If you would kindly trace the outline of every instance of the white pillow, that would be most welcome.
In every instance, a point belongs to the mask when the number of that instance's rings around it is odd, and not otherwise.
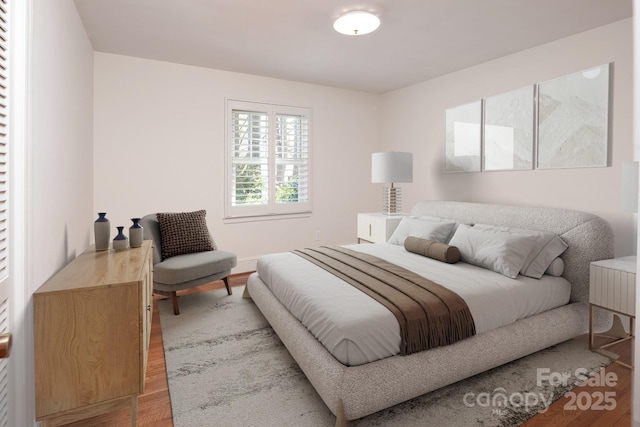
[[[554,259],[553,261],[546,270],[545,273],[546,274],[557,277],[563,276],[562,275],[564,271],[564,263],[562,259],[558,257],[558,258]]]
[[[477,224],[473,227],[485,229],[493,229],[518,234],[531,235],[536,237],[536,244],[527,258],[519,273],[525,276],[540,279],[552,262],[566,250],[568,246],[560,237],[552,233],[516,228],[492,226],[481,224]]]
[[[458,247],[463,261],[492,270],[511,278],[516,278],[519,272],[536,244],[536,236],[523,234],[519,234],[493,228],[474,227],[464,224],[460,224],[450,241],[450,245]]]
[[[420,216],[419,219],[421,219],[434,222],[447,223],[453,223],[453,228],[452,226],[451,232],[447,239],[444,243],[447,243],[450,239],[454,233],[459,223],[458,221],[451,219],[437,217],[429,216]]]
[[[411,236],[446,243],[449,236],[455,224],[453,221],[432,221],[418,218],[408,217],[403,217],[401,221],[388,241],[388,243],[399,245],[403,245],[406,238]]]
[[[536,246],[528,259],[532,260],[529,263],[525,262],[522,274],[529,277],[536,278],[541,278],[550,265],[569,247],[559,236],[549,233],[543,233],[539,238]]]

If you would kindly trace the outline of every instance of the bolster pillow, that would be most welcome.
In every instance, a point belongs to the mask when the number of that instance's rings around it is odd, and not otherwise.
[[[448,263],[457,263],[460,259],[460,252],[458,248],[447,244],[431,240],[410,236],[405,239],[404,246],[407,251],[431,258]]]

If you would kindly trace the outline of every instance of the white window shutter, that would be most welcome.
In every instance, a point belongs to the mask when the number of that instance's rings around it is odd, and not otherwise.
[[[227,189],[226,214],[228,218],[302,213],[311,212],[310,169],[310,109],[230,100],[227,103]]]
[[[0,286],[7,287],[9,271],[8,266],[8,236],[9,232],[8,225],[8,161],[9,157],[8,146],[8,127],[9,121],[8,108],[9,86],[8,82],[9,76],[8,72],[9,68],[9,13],[7,0],[0,0]],[[9,426],[9,396],[8,359],[0,359],[0,427]],[[3,296],[9,294],[3,289],[0,301],[0,333],[8,333],[9,325],[9,300]]]
[[[8,137],[7,133],[8,123],[8,115],[7,111],[8,101],[8,20],[7,0],[0,0],[0,282],[7,278],[8,272],[8,191]]]

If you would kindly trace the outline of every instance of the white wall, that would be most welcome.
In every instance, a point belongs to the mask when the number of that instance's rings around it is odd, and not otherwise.
[[[93,221],[93,148],[92,143],[93,121],[93,50],[72,0],[38,0],[29,2],[32,18],[30,65],[31,74],[27,78],[29,95],[27,104],[30,114],[27,118],[26,164],[27,174],[26,192],[27,205],[22,207],[25,212],[27,233],[25,262],[26,290],[28,297],[48,279],[88,246]],[[16,383],[16,397],[22,403],[15,414],[16,425],[35,425],[35,407],[32,309],[29,302],[21,325],[16,326],[21,336],[16,338],[16,350],[27,348],[26,354],[15,353],[11,359],[21,358],[16,364],[25,365],[24,370],[18,369],[22,377]],[[18,340],[28,342],[26,346]]]
[[[621,211],[621,163],[632,160],[632,20],[628,19],[605,26],[408,87],[384,95],[381,103],[382,129],[382,142],[389,148],[414,151],[414,184],[403,184],[405,205],[409,206],[422,199],[439,199],[572,208],[596,213],[609,221],[614,228],[617,256],[635,253],[633,215]],[[613,63],[613,97],[612,105],[610,167],[603,168],[443,174],[445,109],[575,72],[609,62]]]
[[[378,188],[370,184],[370,154],[378,146],[379,96],[370,94],[170,63],[95,52],[94,113],[94,211],[105,211],[113,226],[122,225],[128,228],[131,224],[130,218],[156,212],[207,209],[208,224],[219,246],[236,253],[240,261],[248,261],[235,271],[254,268],[251,261],[262,254],[321,244],[356,242],[356,213],[369,206],[366,202],[376,198]],[[225,98],[307,107],[312,109],[313,214],[308,218],[230,223],[223,221],[224,210]],[[316,231],[320,231],[321,241],[315,241]]]
[[[93,50],[72,0],[42,0],[33,2],[33,26],[31,98],[30,155],[30,185],[29,208],[31,219],[28,229],[31,244],[29,249],[30,285],[32,291],[36,289],[63,266],[86,248],[92,231],[93,153],[92,139],[93,131],[92,113],[93,109]]]

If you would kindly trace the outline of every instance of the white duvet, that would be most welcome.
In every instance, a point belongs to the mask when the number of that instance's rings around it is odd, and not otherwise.
[[[292,253],[280,253],[263,256],[258,260],[257,269],[258,275],[276,297],[325,347],[341,363],[352,366],[366,363],[398,354],[400,342],[399,326],[393,314],[375,300],[321,268]],[[448,264],[408,252],[402,246],[387,244],[362,244],[345,247],[381,258],[410,270],[454,291],[465,300],[474,319],[477,334],[497,328],[568,303],[570,295],[570,283],[562,278],[545,275],[541,280],[520,276],[514,280],[489,270],[464,263]]]

